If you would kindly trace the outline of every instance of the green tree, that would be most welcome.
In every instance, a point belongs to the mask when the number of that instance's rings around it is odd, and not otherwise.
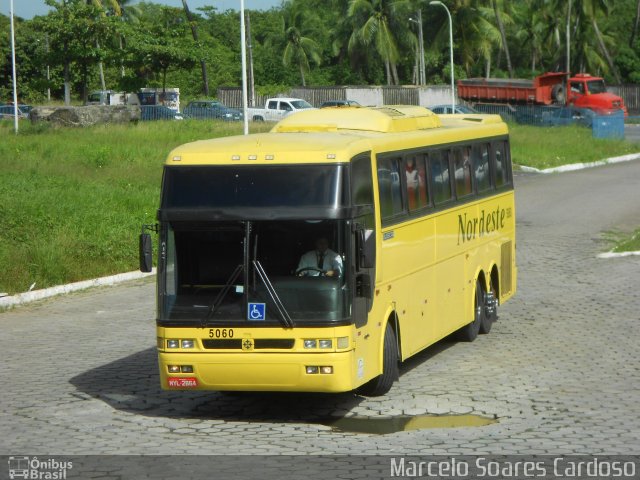
[[[187,0],[182,0],[183,7],[187,20],[189,23],[192,34],[193,39],[196,44],[201,47],[199,40],[197,23],[197,19],[193,15],[190,10],[188,6]],[[200,59],[201,70],[202,74],[203,92],[205,96],[209,96],[209,86],[207,72],[206,61],[203,56]]]
[[[403,36],[411,39],[415,42],[415,36],[408,28],[408,19],[411,9],[411,2],[404,0],[350,0],[347,16],[352,20],[353,30],[348,45],[348,50],[352,54],[359,48],[372,46],[384,62],[387,81],[388,85],[399,84],[397,66],[400,56],[398,45],[398,37]]]
[[[285,67],[293,65],[297,67],[300,73],[302,86],[306,86],[305,73],[310,72],[310,59],[317,65],[321,64],[320,46],[312,39],[305,36],[301,33],[303,29],[303,20],[310,12],[304,11],[300,8],[296,8],[290,4],[285,4],[282,22],[281,33],[285,40],[285,44],[282,57],[282,62]]]
[[[101,60],[103,52],[96,45],[99,39],[108,35],[109,25],[101,15],[99,9],[92,5],[87,5],[83,0],[44,0],[48,5],[54,8],[46,17],[44,24],[44,30],[48,35],[50,46],[49,58],[53,64],[59,64],[63,65],[64,95],[65,104],[70,104],[71,88],[71,69],[73,64],[79,70],[81,77],[81,93],[84,101],[87,97],[89,67],[96,64]]]

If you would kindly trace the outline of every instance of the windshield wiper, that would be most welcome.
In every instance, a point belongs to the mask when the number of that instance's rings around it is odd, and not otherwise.
[[[215,313],[222,303],[232,286],[234,284],[244,268],[242,264],[236,265],[236,267],[222,289],[216,297],[210,307],[206,317],[202,319],[202,326],[206,325],[207,321],[211,319]]]
[[[292,328],[296,325],[291,318],[285,307],[274,288],[261,264],[258,260],[253,260],[252,263],[259,277],[265,286],[267,291],[277,310],[281,321],[286,327]]]

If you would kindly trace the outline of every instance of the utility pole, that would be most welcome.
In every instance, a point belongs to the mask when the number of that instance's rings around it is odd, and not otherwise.
[[[249,80],[250,100],[250,104],[253,108],[255,105],[255,84],[254,79],[253,60],[253,56],[252,37],[251,32],[250,13],[248,10],[246,13],[247,43],[249,60]]]
[[[426,68],[425,61],[424,38],[423,33],[422,10],[418,8],[418,22],[420,49],[420,81],[421,85],[426,85]]]
[[[13,86],[14,117],[14,126],[15,134],[18,134],[19,127],[18,124],[18,110],[17,87],[16,69],[15,50],[15,40],[14,17],[14,7],[13,0],[10,0],[10,19],[11,41],[12,66]]]

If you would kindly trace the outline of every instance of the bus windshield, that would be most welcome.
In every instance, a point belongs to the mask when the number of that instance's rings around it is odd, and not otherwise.
[[[210,325],[270,324],[275,325],[324,324],[348,321],[350,314],[350,294],[348,278],[348,226],[345,220],[276,220],[270,221],[171,222],[164,224],[161,233],[161,245],[159,287],[159,324]],[[325,239],[329,249],[322,262],[308,262],[309,252],[314,252],[319,239]],[[251,315],[250,305],[261,305],[265,315]]]
[[[163,184],[162,209],[192,209],[213,208],[218,209],[245,208],[269,210],[273,217],[273,208],[284,207],[305,208],[312,207],[335,208],[346,204],[346,168],[341,165],[301,165],[291,166],[276,165],[259,167],[249,166],[210,166],[166,167]]]

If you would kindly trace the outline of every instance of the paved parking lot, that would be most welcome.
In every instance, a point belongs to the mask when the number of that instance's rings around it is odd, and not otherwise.
[[[159,389],[155,354],[154,285],[148,280],[68,295],[0,314],[0,332],[3,366],[0,370],[0,453],[9,455],[114,454],[419,454],[448,454],[569,453],[634,454],[640,449],[640,356],[638,345],[640,306],[640,257],[599,260],[595,255],[607,249],[600,232],[614,228],[629,229],[640,225],[640,161],[563,174],[517,176],[517,195],[519,290],[515,299],[500,308],[500,319],[489,334],[471,344],[441,342],[403,365],[400,382],[386,397],[372,399],[349,394],[336,395],[164,392]],[[499,419],[494,425],[449,429],[428,429],[381,435],[336,432],[324,424],[327,419],[352,416],[373,418],[425,414],[477,414]]]

